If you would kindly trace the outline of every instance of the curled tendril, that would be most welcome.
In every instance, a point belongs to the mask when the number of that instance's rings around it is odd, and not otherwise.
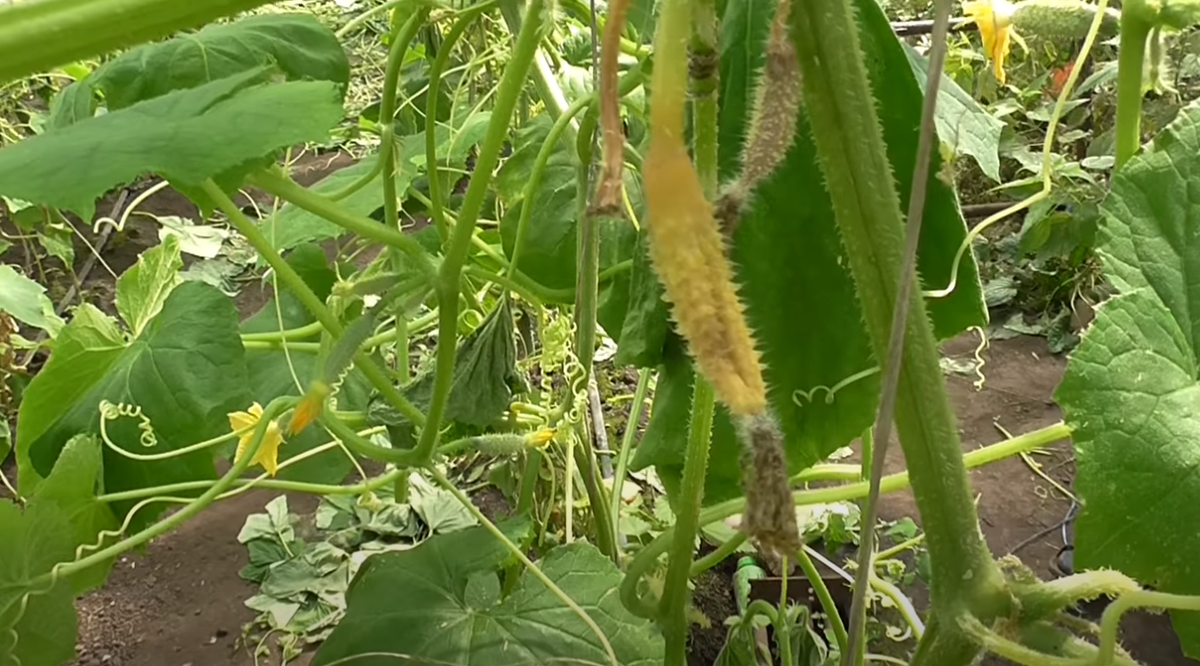
[[[837,393],[848,386],[854,383],[879,372],[880,367],[874,367],[854,374],[844,379],[832,386],[818,385],[808,390],[796,389],[792,395],[792,400],[799,408],[815,402],[816,393],[824,391],[825,395],[824,404],[833,405]]]
[[[109,439],[105,426],[108,421],[114,421],[123,417],[128,418],[139,419],[138,429],[142,432],[139,439],[141,445],[145,448],[155,448],[158,444],[158,439],[155,433],[150,419],[143,412],[141,406],[128,403],[113,403],[107,400],[102,400],[98,406],[101,417],[100,426],[101,436],[105,443],[116,450],[121,448]]]

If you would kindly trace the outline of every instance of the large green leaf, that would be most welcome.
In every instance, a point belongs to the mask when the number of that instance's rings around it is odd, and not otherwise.
[[[17,449],[23,483],[49,473],[67,442],[80,432],[98,433],[98,406],[102,400],[139,407],[152,426],[155,453],[170,451],[229,432],[227,413],[246,409],[250,402],[242,345],[237,328],[237,313],[232,302],[214,287],[192,281],[175,288],[158,315],[138,337],[127,343],[112,321],[94,309],[81,308],[62,333],[47,364],[26,390],[18,416]],[[153,462],[133,460],[106,449],[104,456],[104,485],[110,492],[214,477],[212,453],[203,451]],[[144,433],[139,429],[140,419],[124,418],[107,424],[108,436],[122,447],[135,452],[146,452]]]
[[[100,67],[84,79],[65,88],[52,104],[51,128],[60,129],[94,115],[96,93],[101,93],[107,110],[112,111],[180,89],[189,88],[268,65],[275,65],[291,80],[316,80],[333,82],[345,87],[349,79],[349,62],[335,34],[309,13],[274,13],[247,17],[232,23],[212,24],[195,33],[129,50]]]
[[[496,189],[507,208],[500,227],[505,252],[510,258],[515,243],[519,219],[524,206],[532,206],[519,268],[536,281],[550,288],[560,289],[574,287],[576,263],[577,175],[577,160],[565,141],[558,141],[545,168],[540,186],[528,202],[524,197],[524,190],[534,162],[549,132],[552,120],[543,113],[518,131],[514,139],[515,150],[497,174]]]
[[[108,504],[98,501],[97,494],[102,489],[102,451],[99,439],[91,435],[80,435],[71,439],[64,448],[51,473],[36,489],[29,501],[30,506],[53,505],[68,519],[74,545],[84,557],[115,541],[114,536],[99,537],[102,532],[115,529],[118,525]],[[70,576],[76,595],[101,586],[107,577],[112,559]]]
[[[137,337],[160,311],[171,291],[182,282],[179,272],[183,265],[178,239],[169,235],[162,244],[145,252],[139,256],[136,264],[121,275],[117,282],[116,307],[129,329],[131,337]]]
[[[486,428],[502,418],[514,396],[527,390],[526,380],[516,363],[515,327],[510,301],[506,298],[488,316],[480,326],[462,339],[458,346],[450,391],[444,414],[444,420],[475,428]],[[431,367],[403,389],[405,396],[421,409],[426,409],[431,400],[436,374]],[[392,428],[394,445],[398,446],[412,425],[388,405],[380,402],[371,411],[373,418]]]
[[[63,321],[55,313],[54,306],[47,295],[43,286],[18,273],[10,265],[0,263],[0,313],[7,313],[24,324],[56,334],[63,325]]]
[[[1001,134],[1006,125],[989,113],[968,93],[943,73],[939,89],[934,119],[939,140],[951,149],[954,154],[971,156],[984,174],[994,181],[1000,182],[999,165],[999,150]],[[907,43],[902,43],[923,92],[926,88],[928,79],[928,60]]]
[[[1200,387],[1197,383],[1200,319],[1194,315],[1200,302],[1200,287],[1192,276],[1200,269],[1200,210],[1188,199],[1200,186],[1200,107],[1194,105],[1158,136],[1153,147],[1124,166],[1113,179],[1111,191],[1103,206],[1098,249],[1104,261],[1106,274],[1123,293],[1098,309],[1096,320],[1070,358],[1066,375],[1056,395],[1073,430],[1077,461],[1076,486],[1085,504],[1076,524],[1076,563],[1081,568],[1115,568],[1165,592],[1200,595],[1200,573],[1193,560],[1200,538],[1192,527],[1200,522]],[[1185,652],[1200,659],[1200,613],[1172,613]]]
[[[96,198],[111,188],[148,173],[160,174],[175,183],[195,187],[209,178],[222,175],[284,147],[308,141],[321,141],[342,116],[341,93],[336,83],[303,81],[264,85],[274,69],[258,68],[188,89],[176,91],[68,127],[60,131],[39,135],[0,150],[0,194],[76,212],[84,219],[92,218]]]
[[[64,514],[52,504],[31,505],[23,512],[10,501],[0,501],[0,665],[57,666],[74,658],[77,624],[70,584],[61,578],[52,584],[40,581],[34,584],[34,579],[50,573],[55,564],[74,559],[70,527]]]
[[[605,652],[590,628],[539,581],[526,571],[509,597],[500,600],[500,583],[494,571],[505,559],[506,549],[481,526],[433,537],[412,550],[373,556],[364,564],[347,594],[348,614],[317,653],[313,666],[321,666],[359,654],[354,662],[363,666],[390,666],[395,660],[368,653],[397,653],[413,655],[417,661],[463,664],[553,663],[559,660],[580,663],[608,663]],[[589,544],[577,543],[551,551],[539,565],[543,572],[592,617],[609,640],[620,663],[626,666],[661,664],[662,642],[650,622],[633,617],[621,604],[615,592],[622,575],[610,561]]]
[[[807,467],[855,438],[871,423],[877,402],[878,374],[868,374],[877,364],[872,355],[835,219],[804,114],[797,123],[794,145],[780,168],[758,189],[738,229],[732,251],[748,319],[762,353],[771,407],[784,430],[790,471]],[[856,0],[862,44],[902,204],[907,205],[923,95],[905,54],[881,9],[873,0]],[[759,69],[773,3],[729,0],[726,8],[721,77],[721,171],[726,178],[735,173],[750,106],[747,91]],[[692,371],[681,350],[667,359],[649,429],[632,462],[635,470],[654,463],[669,487],[682,471],[687,428],[679,428],[689,412]],[[949,280],[950,262],[967,232],[953,191],[936,178],[930,178],[918,265],[926,288],[942,288]],[[960,267],[957,290],[947,298],[926,300],[937,335],[944,339],[987,319],[975,265],[968,253]],[[704,502],[713,503],[741,495],[737,461],[740,450],[726,411],[719,409],[714,427],[713,445]],[[861,377],[830,394],[827,389],[857,375]],[[670,397],[670,405],[663,402],[664,389]]]

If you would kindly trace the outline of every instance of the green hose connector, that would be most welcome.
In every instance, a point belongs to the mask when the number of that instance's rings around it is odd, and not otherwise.
[[[738,565],[734,575],[735,592],[739,615],[744,615],[749,605],[752,581],[767,578],[767,572],[761,568],[752,556],[744,556],[738,559]]]

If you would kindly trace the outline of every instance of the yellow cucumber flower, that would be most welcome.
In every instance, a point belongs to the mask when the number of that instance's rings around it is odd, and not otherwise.
[[[288,435],[297,435],[322,414],[326,400],[331,392],[331,387],[323,381],[314,380],[311,384],[309,389],[296,406],[288,426]]]
[[[263,415],[263,407],[256,402],[250,406],[248,411],[233,412],[228,414],[230,426],[235,433],[240,432],[237,450],[235,456],[235,463],[243,459],[254,437],[255,430]],[[268,425],[262,442],[250,464],[260,465],[272,478],[276,474],[278,467],[278,452],[283,440],[282,433],[277,423],[272,421]]]
[[[1011,40],[1021,40],[1012,27],[1012,19],[1016,6],[1006,0],[969,0],[963,4],[964,12],[976,26],[981,35],[985,52],[992,65],[997,80],[1003,85],[1006,79],[1003,64],[1011,48]]]

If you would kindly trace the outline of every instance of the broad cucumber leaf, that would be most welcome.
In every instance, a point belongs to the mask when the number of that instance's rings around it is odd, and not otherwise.
[[[121,275],[117,282],[116,297],[116,308],[128,327],[132,337],[137,337],[161,310],[172,290],[182,282],[179,272],[183,265],[178,239],[169,235],[162,244],[145,252],[139,256],[136,264]]]
[[[1117,171],[1102,209],[1098,248],[1108,276],[1123,294],[1098,308],[1096,319],[1069,360],[1066,376],[1055,395],[1072,430],[1077,459],[1076,487],[1085,504],[1076,522],[1076,561],[1078,568],[1115,568],[1163,592],[1200,595],[1200,574],[1193,557],[1200,540],[1193,526],[1200,523],[1200,393],[1198,361],[1200,287],[1192,276],[1199,270],[1200,211],[1191,196],[1200,186],[1200,106],[1193,105],[1157,137],[1152,147]],[[1171,612],[1185,654],[1200,659],[1200,612]]]
[[[341,92],[335,82],[309,81],[264,85],[273,69],[258,68],[188,89],[176,91],[68,127],[60,131],[35,136],[0,150],[0,194],[75,212],[84,219],[92,219],[96,199],[111,188],[152,172],[184,186],[197,187],[208,178],[221,176],[284,147],[308,141],[321,141],[342,116]]]
[[[49,574],[55,564],[75,559],[70,526],[63,512],[51,503],[31,504],[23,511],[10,501],[0,501],[0,665],[19,664],[23,666],[57,666],[73,659],[77,634],[77,623],[70,583],[64,579],[49,583],[35,580],[40,576]]]
[[[522,208],[532,206],[523,250],[520,258],[520,270],[544,286],[557,289],[574,287],[576,264],[577,175],[575,155],[564,140],[559,141],[544,170],[541,185],[529,201],[524,200],[524,190],[532,167],[552,124],[548,114],[541,114],[515,133],[513,155],[508,158],[497,174],[496,189],[507,208],[500,227],[505,254],[511,258]]]
[[[286,355],[282,349],[252,349],[246,349],[246,363],[252,400],[264,405],[282,395],[301,395],[318,375],[317,354],[292,350]],[[242,323],[241,333],[262,333],[288,329],[297,328],[313,322],[312,314],[288,291],[284,291],[278,298],[267,302],[260,311]],[[280,478],[294,481],[334,484],[344,481],[353,466],[344,454],[337,450],[315,456],[280,470]],[[319,246],[305,243],[292,251],[286,259],[318,297],[325,301],[338,278]],[[370,387],[357,371],[351,371],[334,397],[338,410],[361,411],[367,409]],[[299,435],[288,437],[280,449],[280,461],[284,462],[323,444],[332,438],[319,426],[311,426]]]
[[[940,141],[951,148],[954,154],[971,156],[984,174],[997,183],[1001,182],[999,171],[999,146],[1004,123],[991,115],[976,100],[949,77],[943,74],[939,88],[935,119],[936,131]],[[928,78],[928,60],[905,42],[901,42],[922,90],[926,89]]]
[[[272,64],[290,80],[330,81],[344,87],[349,81],[349,65],[346,55],[334,33],[309,13],[275,13],[246,17],[232,23],[210,25],[197,32],[158,43],[148,44],[128,51],[101,66],[86,78],[65,88],[52,104],[51,129],[56,130],[91,117],[94,111],[96,93],[102,93],[105,106],[110,112],[181,89],[190,88]]]
[[[553,663],[560,660],[581,663],[607,663],[604,649],[588,626],[531,574],[523,573],[511,595],[501,601],[499,580],[494,572],[505,559],[507,550],[482,527],[475,527],[433,537],[410,550],[372,556],[361,568],[347,595],[347,614],[318,652],[313,666],[322,666],[360,654],[354,661],[363,666],[385,666],[395,660],[369,654],[388,652],[412,655],[419,661],[461,664]],[[614,592],[621,579],[621,572],[593,546],[580,542],[552,550],[539,564],[542,571],[591,616],[610,641],[619,663],[629,666],[647,666],[661,663],[662,640],[650,622],[630,615]]]
[[[29,326],[45,330],[55,336],[65,323],[55,313],[54,305],[46,294],[44,286],[16,272],[14,268],[6,264],[0,264],[0,312],[7,313],[17,320]]]
[[[27,388],[18,415],[17,449],[22,484],[49,473],[69,440],[79,433],[99,433],[99,405],[102,400],[140,407],[153,436],[140,429],[144,425],[140,418],[123,418],[106,424],[110,439],[125,449],[136,452],[173,450],[229,432],[227,413],[248,408],[250,397],[242,346],[237,327],[237,313],[231,301],[212,286],[189,281],[176,288],[163,304],[162,310],[138,337],[127,343],[110,319],[97,311],[82,308],[63,331],[47,364]],[[111,492],[214,477],[212,453],[203,451],[159,461],[136,461],[107,449],[104,453],[104,486]],[[149,520],[153,512],[139,512],[139,521]],[[120,512],[129,506],[116,505]]]
[[[771,407],[785,433],[790,472],[810,466],[859,435],[873,421],[878,395],[877,361],[873,357],[849,268],[806,118],[802,112],[791,151],[775,173],[759,187],[739,227],[732,253],[749,322],[761,351]],[[908,60],[880,7],[872,0],[855,0],[861,40],[902,205],[908,202],[923,95]],[[727,0],[721,68],[720,158],[722,178],[732,178],[739,170],[739,154],[750,112],[750,91],[759,70],[773,3]],[[634,470],[653,465],[670,488],[681,473],[688,429],[679,427],[690,412],[692,370],[679,349],[665,359],[649,429],[633,460]],[[967,231],[953,191],[936,178],[929,179],[918,267],[926,288],[943,288],[949,281],[950,263]],[[973,258],[968,252],[960,266],[957,290],[947,298],[926,300],[937,336],[944,339],[985,321],[987,315]],[[725,409],[718,407],[704,501],[707,505],[740,496],[738,455],[741,451]],[[931,172],[940,167],[935,156]],[[672,397],[665,405],[663,392]]]
[[[102,451],[99,439],[92,435],[79,435],[71,439],[64,448],[51,473],[38,487],[29,500],[31,506],[53,505],[67,518],[74,546],[84,557],[116,541],[116,536],[99,537],[103,531],[116,529],[117,522],[108,504],[97,501],[97,494],[102,488]],[[104,583],[112,564],[112,559],[69,577],[76,595],[99,587]]]

